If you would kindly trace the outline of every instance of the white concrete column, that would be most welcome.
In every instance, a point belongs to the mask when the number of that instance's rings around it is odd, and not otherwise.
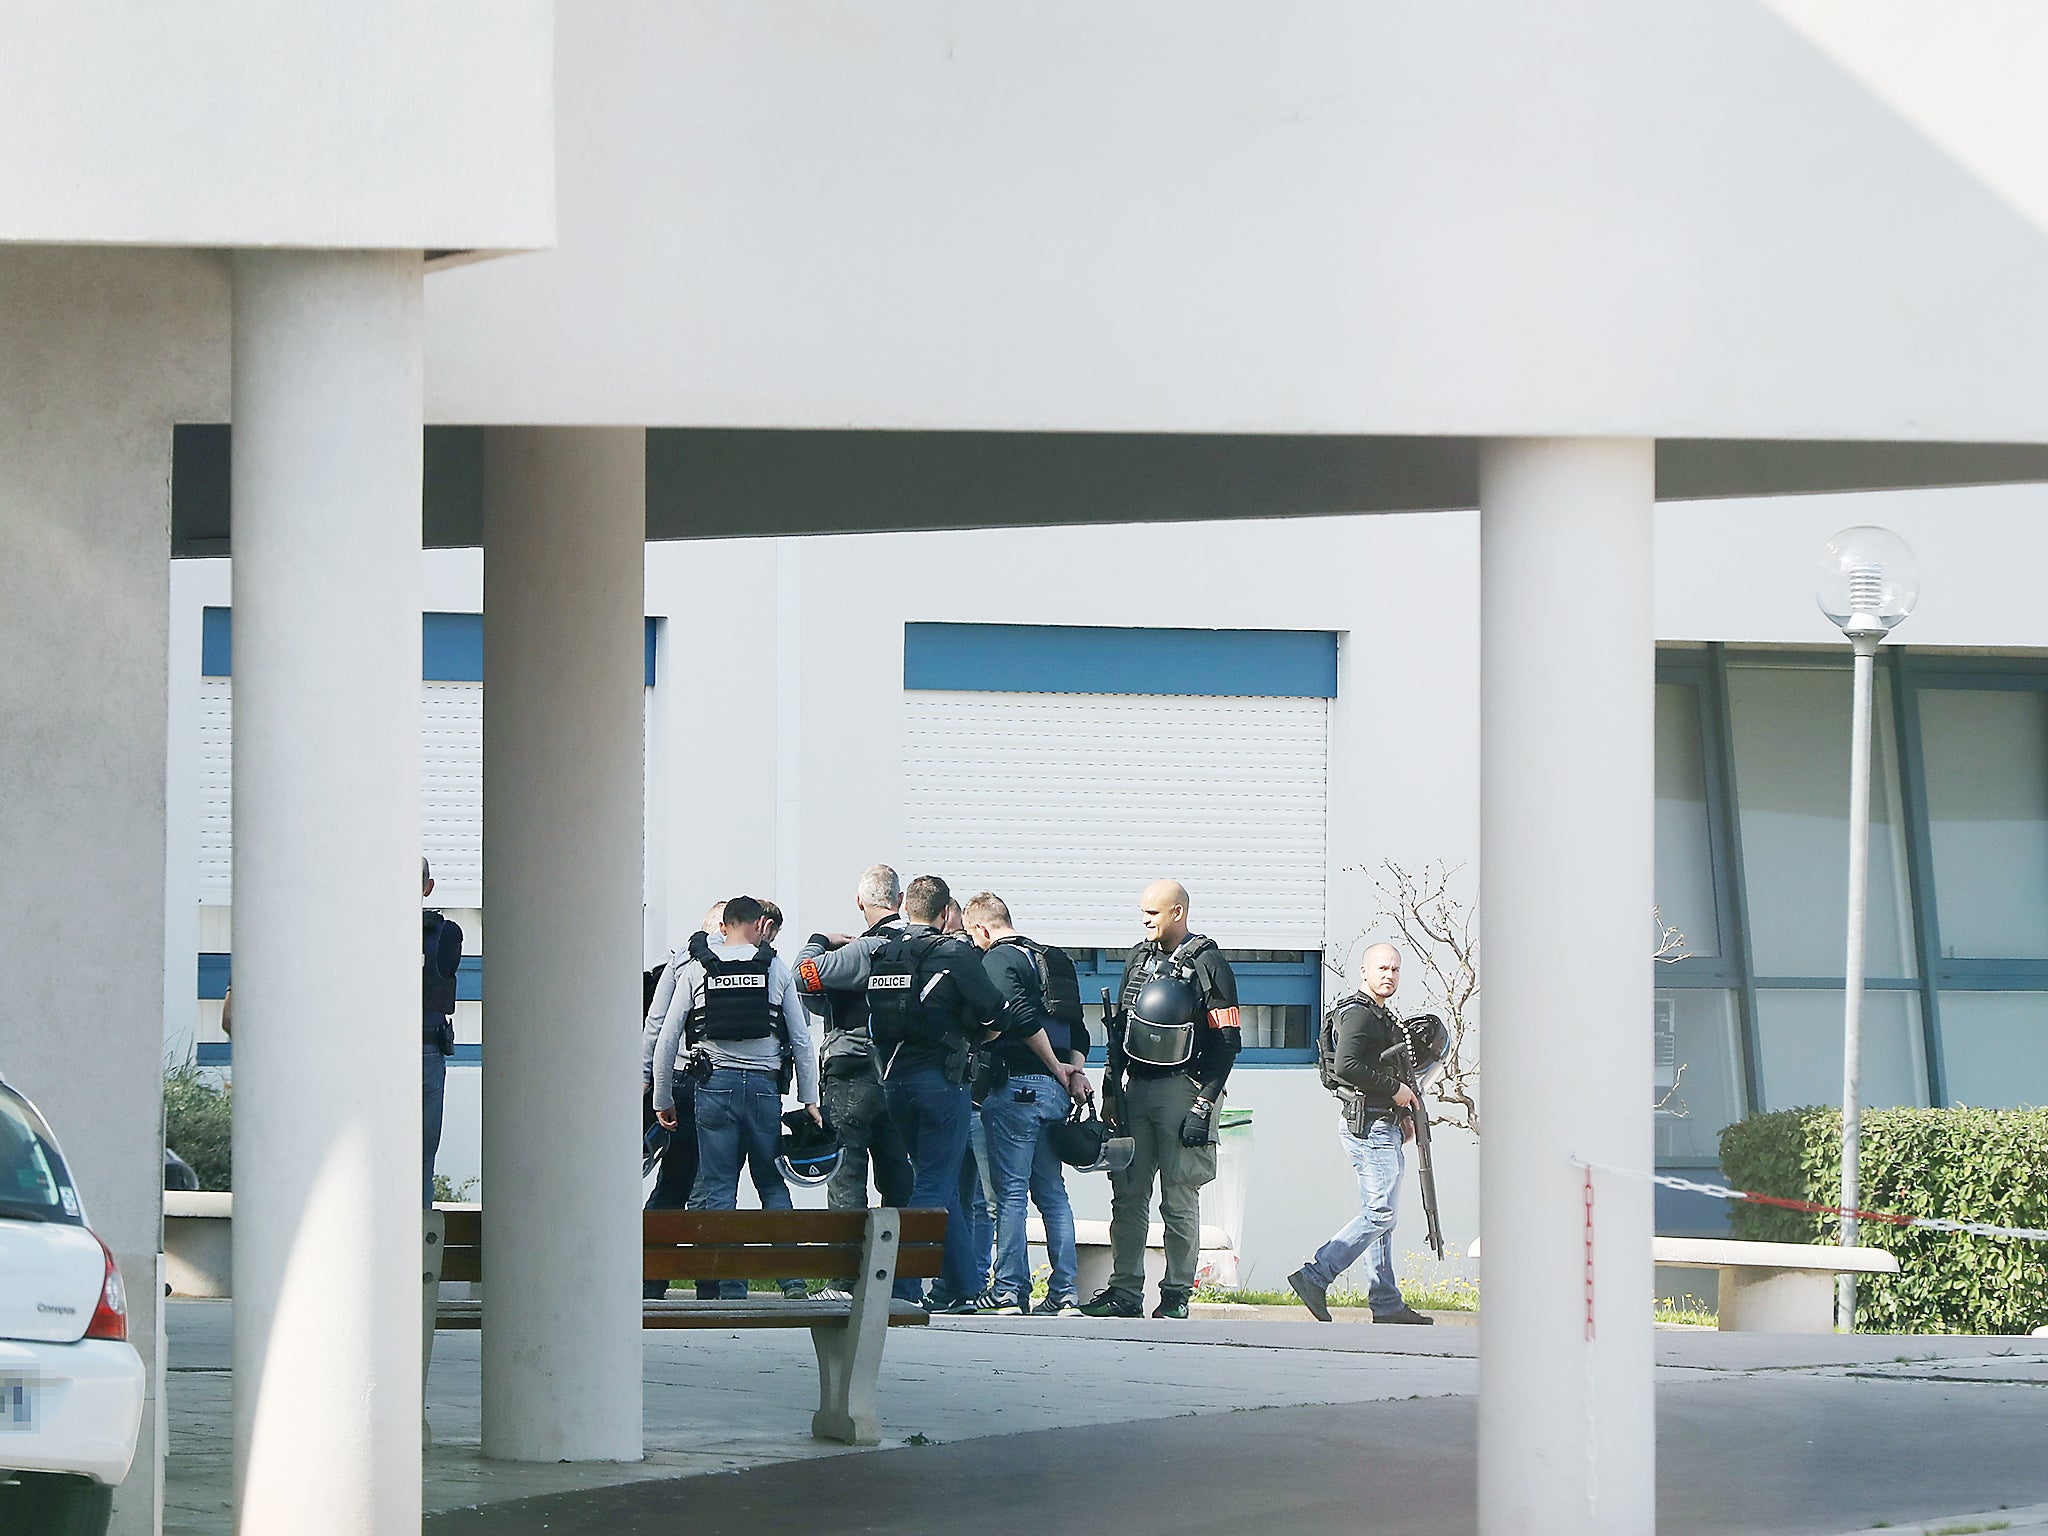
[[[638,1460],[642,1453],[639,1127],[645,502],[644,433],[636,429],[510,429],[487,432],[484,471],[485,877],[482,1199],[484,1210],[483,1432],[485,1455],[517,1461]]]
[[[417,1532],[420,1520],[419,1173],[421,1126],[418,953],[422,261],[419,253],[274,252],[234,256],[233,344],[235,1128],[235,1529],[340,1536]]]
[[[1654,444],[1648,440],[1499,440],[1481,447],[1481,896],[1484,996],[1481,1222],[1483,1241],[1478,1506],[1481,1536],[1644,1535],[1655,1528],[1651,1188],[1643,1179],[1594,1174],[1593,1337],[1589,1343],[1584,1179],[1577,1157],[1647,1173],[1652,1160],[1653,569]]]

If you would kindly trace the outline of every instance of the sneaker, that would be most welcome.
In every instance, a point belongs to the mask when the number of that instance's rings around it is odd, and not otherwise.
[[[784,1298],[790,1300],[809,1300],[809,1294],[805,1283],[800,1280],[788,1280],[781,1283],[781,1291]]]
[[[977,1315],[1023,1315],[1026,1310],[1014,1293],[996,1291],[991,1289],[966,1304],[965,1310]]]
[[[1162,1288],[1158,1304],[1150,1314],[1153,1318],[1161,1318],[1185,1320],[1189,1317],[1189,1293],[1184,1291]]]
[[[1053,1297],[1049,1296],[1035,1305],[1030,1310],[1032,1315],[1041,1316],[1056,1316],[1079,1315],[1082,1310],[1076,1298],[1071,1296]]]
[[[1404,1303],[1398,1310],[1383,1314],[1374,1314],[1372,1321],[1376,1324],[1433,1325],[1435,1320],[1425,1314],[1415,1311]]]
[[[853,1298],[849,1291],[835,1286],[827,1285],[813,1294],[811,1299],[832,1302],[844,1302],[850,1304]]]
[[[1333,1322],[1327,1303],[1327,1287],[1308,1276],[1305,1269],[1299,1269],[1287,1276],[1288,1284],[1314,1318],[1323,1323]]]
[[[931,1293],[925,1297],[922,1304],[928,1315],[957,1315],[971,1313],[974,1309],[973,1299],[942,1296],[937,1293]]]
[[[1105,1288],[1088,1303],[1081,1305],[1078,1310],[1083,1315],[1093,1317],[1137,1318],[1143,1316],[1141,1300],[1124,1291],[1113,1288]]]

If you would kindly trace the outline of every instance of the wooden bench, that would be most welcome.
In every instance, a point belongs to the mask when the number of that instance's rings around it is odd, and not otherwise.
[[[1660,1267],[1712,1269],[1719,1272],[1717,1312],[1720,1330],[1767,1333],[1828,1333],[1834,1330],[1835,1277],[1840,1273],[1898,1274],[1897,1257],[1880,1249],[1722,1239],[1654,1236],[1652,1246],[1653,1264]],[[1473,1259],[1481,1256],[1477,1240],[1467,1250]]]
[[[935,1278],[940,1272],[946,1212],[884,1209],[861,1212],[803,1211],[656,1211],[643,1213],[643,1276],[648,1279],[856,1278],[851,1302],[762,1296],[731,1300],[644,1300],[643,1327],[671,1329],[809,1328],[820,1369],[820,1405],[811,1422],[814,1437],[858,1445],[876,1445],[880,1437],[875,1388],[888,1327],[925,1325],[928,1316],[916,1304],[891,1300],[894,1280]],[[433,1329],[480,1329],[488,1318],[484,1299],[439,1299],[441,1281],[483,1281],[482,1217],[479,1208],[441,1208],[425,1214],[423,1352],[430,1358]]]

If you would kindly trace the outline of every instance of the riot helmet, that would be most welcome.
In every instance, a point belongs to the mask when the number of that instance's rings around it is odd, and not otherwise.
[[[813,1121],[808,1110],[799,1110],[782,1115],[784,1129],[780,1138],[780,1151],[775,1165],[787,1180],[806,1187],[817,1187],[826,1183],[837,1168],[842,1154],[841,1138],[828,1121],[821,1125]]]
[[[1098,1116],[1093,1103],[1077,1103],[1071,1106],[1067,1120],[1048,1127],[1044,1135],[1061,1161],[1081,1172],[1119,1171],[1129,1166],[1135,1156],[1134,1138],[1113,1136]]]
[[[1449,1034],[1441,1018],[1432,1014],[1424,1014],[1402,1020],[1397,1024],[1394,1043],[1386,1054],[1418,1083],[1423,1082],[1449,1055]]]
[[[1201,1012],[1201,995],[1183,967],[1172,966],[1155,975],[1143,985],[1128,1010],[1124,1028],[1124,1053],[1133,1061],[1149,1066],[1171,1068],[1186,1065],[1195,1055],[1196,1032]]]

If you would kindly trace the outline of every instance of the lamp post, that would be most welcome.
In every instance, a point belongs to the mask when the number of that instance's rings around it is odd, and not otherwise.
[[[1841,1207],[1852,1212],[1859,1202],[1861,1015],[1865,967],[1871,721],[1875,654],[1885,635],[1908,615],[1918,598],[1918,581],[1910,548],[1897,535],[1878,527],[1858,526],[1839,531],[1822,549],[1816,568],[1815,594],[1822,611],[1839,627],[1854,649],[1851,776],[1844,1009],[1844,1066],[1842,1104]],[[1839,1332],[1854,1331],[1855,1278],[1845,1272],[1837,1278],[1836,1325]],[[1842,1217],[1840,1245],[1857,1247],[1857,1220],[1847,1213]]]

